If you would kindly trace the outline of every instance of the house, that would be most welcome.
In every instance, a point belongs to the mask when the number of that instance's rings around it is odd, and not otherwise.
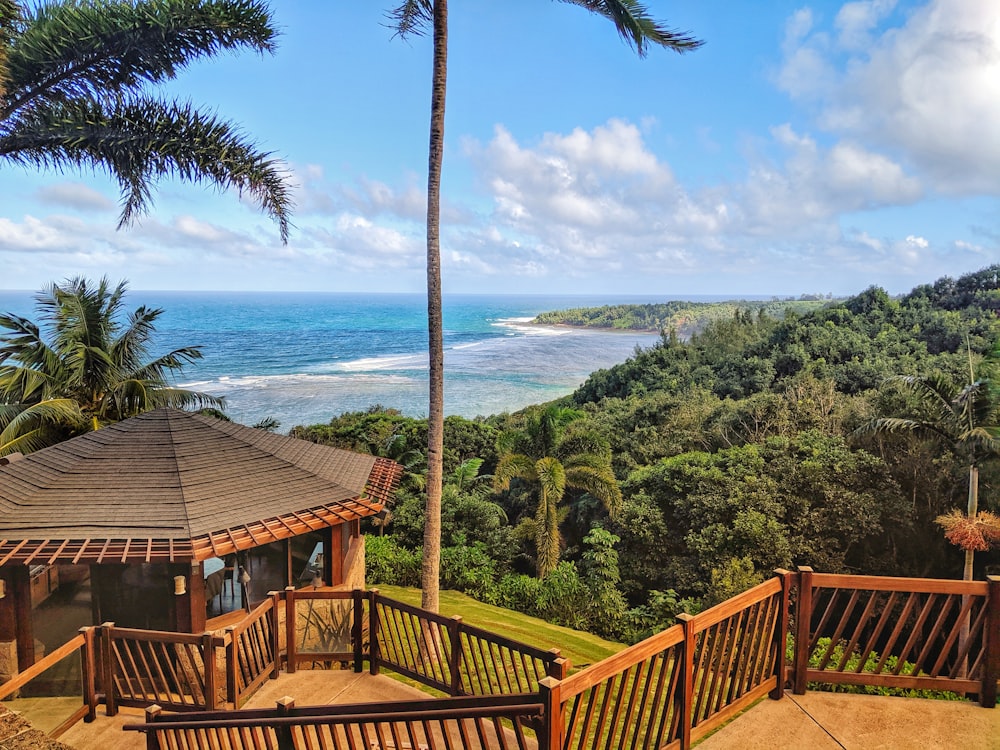
[[[391,460],[328,447],[173,408],[161,408],[28,455],[0,458],[0,662],[0,683],[27,667],[86,625],[114,622],[121,627],[193,633],[220,628],[273,590],[309,585],[364,585],[364,549],[359,520],[379,513],[394,492],[403,468]]]

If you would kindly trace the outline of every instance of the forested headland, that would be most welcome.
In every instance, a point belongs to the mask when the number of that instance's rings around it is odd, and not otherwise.
[[[803,295],[796,299],[788,298],[764,300],[730,300],[718,302],[694,302],[677,300],[653,304],[624,304],[585,308],[575,308],[541,313],[532,322],[536,324],[659,332],[674,331],[680,338],[687,338],[703,329],[711,322],[732,318],[736,313],[753,313],[779,319],[789,313],[803,315],[830,303],[832,298],[819,295]]]
[[[620,365],[593,373],[575,393],[557,402],[474,420],[449,417],[445,427],[442,583],[487,601],[630,642],[670,623],[677,612],[711,605],[763,579],[775,568],[809,564],[818,571],[961,578],[963,552],[948,542],[934,519],[954,508],[965,509],[969,463],[960,444],[927,438],[924,432],[867,430],[878,418],[899,417],[930,423],[942,418],[943,404],[920,398],[908,384],[919,377],[954,384],[959,401],[975,381],[991,401],[985,419],[995,419],[1000,301],[1000,264],[957,279],[943,278],[895,298],[874,286],[846,300],[826,302],[807,312],[786,311],[780,319],[764,310],[738,310],[684,339],[673,330]],[[369,529],[369,582],[415,585],[418,579],[422,525],[422,469],[426,423],[375,405],[369,411],[343,414],[324,425],[294,428],[292,434],[325,443],[391,456],[408,467],[389,524]],[[990,511],[1000,508],[1000,462],[992,454],[980,462],[979,506]],[[1000,569],[1000,554],[995,550],[975,554],[976,578]],[[996,420],[983,429],[998,434]]]

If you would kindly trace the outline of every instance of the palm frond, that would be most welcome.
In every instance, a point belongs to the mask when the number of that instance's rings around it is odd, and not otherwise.
[[[71,433],[85,429],[86,421],[77,404],[69,399],[51,399],[35,404],[14,404],[0,405],[0,456],[15,452],[28,453],[46,447],[66,437]]]
[[[640,57],[645,57],[650,43],[681,53],[691,51],[703,45],[704,42],[687,33],[673,30],[652,18],[644,5],[636,0],[561,0],[587,9],[612,21],[623,40],[633,48]]]
[[[523,479],[530,482],[538,480],[535,461],[524,454],[512,454],[508,453],[501,456],[494,471],[493,478],[493,485],[496,492],[509,489],[510,481],[515,478]]]
[[[275,34],[266,3],[249,0],[134,0],[130,2],[99,1],[44,3],[26,14],[21,31],[12,38],[7,65],[9,77],[8,96],[0,114],[0,121],[25,107],[33,107],[78,98],[95,98],[134,93],[144,86],[173,78],[195,58],[214,56],[225,50],[249,48],[261,53],[273,51]]]
[[[269,154],[257,151],[233,125],[196,110],[191,106],[138,97],[102,101],[79,99],[55,102],[28,110],[0,134],[0,156],[27,166],[46,168],[74,167],[106,170],[120,182],[122,207],[119,228],[130,224],[150,207],[152,184],[168,175],[195,183],[210,182],[222,189],[234,189],[240,194],[247,193],[263,211],[278,223],[282,241],[287,241],[291,200],[282,165]]]
[[[433,0],[407,0],[386,14],[390,21],[390,27],[394,29],[395,35],[404,38],[411,36],[423,36],[433,21]]]

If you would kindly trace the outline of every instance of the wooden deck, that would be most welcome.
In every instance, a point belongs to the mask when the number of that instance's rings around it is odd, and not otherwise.
[[[387,676],[373,676],[367,673],[357,673],[347,670],[300,670],[292,674],[282,673],[278,680],[268,680],[244,708],[273,708],[279,698],[290,696],[301,706],[400,701],[431,698],[428,694]],[[108,718],[99,707],[97,719],[90,724],[79,722],[61,737],[60,741],[78,750],[145,750],[145,736],[141,733],[123,731],[122,727],[129,723],[141,723],[144,715],[143,710],[122,708],[117,716]]]

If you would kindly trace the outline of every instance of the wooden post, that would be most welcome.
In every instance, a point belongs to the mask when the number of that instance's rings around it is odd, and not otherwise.
[[[995,708],[997,700],[997,682],[1000,677],[1000,576],[988,575],[987,613],[984,631],[985,648],[982,684],[980,695],[980,703],[983,707]]]
[[[295,750],[295,746],[292,729],[291,725],[280,725],[275,727],[278,744],[278,750]],[[290,715],[295,706],[295,701],[291,697],[285,696],[277,701],[276,705],[278,717],[286,717]]]
[[[363,631],[364,601],[362,589],[355,588],[352,592],[353,611],[352,632],[352,643],[354,658],[354,673],[360,673],[363,669],[363,661],[364,657],[363,648]]]
[[[106,622],[100,628],[102,672],[102,681],[105,693],[106,716],[111,717],[117,715],[117,706],[116,702],[113,659],[113,646],[112,642],[114,622]]]
[[[379,675],[380,657],[380,653],[378,643],[379,619],[377,606],[378,592],[376,588],[369,591],[369,637],[370,641],[369,654],[369,669],[371,675]]]
[[[568,674],[571,664],[569,659],[561,657],[561,650],[554,648],[548,652],[553,655],[553,659],[548,664],[546,670],[547,675],[558,680],[564,680]]]
[[[285,618],[286,640],[286,670],[289,674],[293,674],[296,669],[296,619],[295,589],[292,585],[285,588]]]
[[[272,606],[268,616],[269,621],[273,661],[270,679],[278,679],[279,675],[280,663],[279,619],[278,615],[281,596],[280,592],[275,591],[269,593],[272,600]]]
[[[234,710],[239,709],[239,695],[237,675],[237,671],[239,668],[237,638],[235,632],[235,626],[230,626],[226,628],[226,633],[229,638],[229,642],[226,647],[226,696],[227,702],[232,703]]]
[[[35,643],[33,627],[30,573],[28,567],[22,564],[16,564],[10,569],[13,586],[13,598],[15,611],[18,666],[18,671],[23,672],[35,663]]]
[[[202,659],[205,672],[204,678],[206,707],[209,710],[214,710],[218,707],[217,682],[217,675],[216,671],[217,663],[215,643],[215,638],[211,632],[205,632],[201,637]]]
[[[537,733],[539,750],[562,750],[564,738],[564,720],[561,693],[561,682],[553,677],[546,677],[539,681],[539,691],[543,707],[542,726]]]
[[[676,618],[683,627],[684,636],[681,652],[681,677],[679,693],[680,704],[677,709],[680,720],[680,744],[681,750],[689,750],[692,740],[694,693],[694,661],[696,641],[694,629],[694,616],[686,613],[680,613]]]
[[[810,651],[810,636],[812,612],[812,568],[807,566],[799,566],[795,620],[796,629],[794,647],[794,668],[793,693],[799,695],[805,694],[807,685],[806,674],[809,665]]]
[[[462,651],[461,636],[462,617],[458,616],[452,616],[447,624],[450,640],[449,668],[450,678],[450,696],[457,696],[463,693],[461,675],[461,655]]]
[[[96,709],[97,701],[95,676],[97,664],[95,652],[95,642],[94,638],[95,630],[94,626],[82,627],[78,632],[86,639],[81,647],[81,662],[83,697],[84,704],[89,708],[83,720],[88,723],[94,721],[96,717]]]
[[[789,621],[790,596],[793,573],[783,569],[777,569],[774,574],[781,578],[781,608],[775,634],[773,647],[775,651],[775,670],[777,678],[777,685],[769,694],[770,698],[777,700],[783,697],[787,676],[786,672],[787,658],[787,640]]]
[[[152,728],[145,730],[146,740],[146,746],[147,750],[161,750],[156,730]],[[145,723],[152,724],[157,721],[162,712],[162,708],[158,705],[154,704],[145,710]]]

